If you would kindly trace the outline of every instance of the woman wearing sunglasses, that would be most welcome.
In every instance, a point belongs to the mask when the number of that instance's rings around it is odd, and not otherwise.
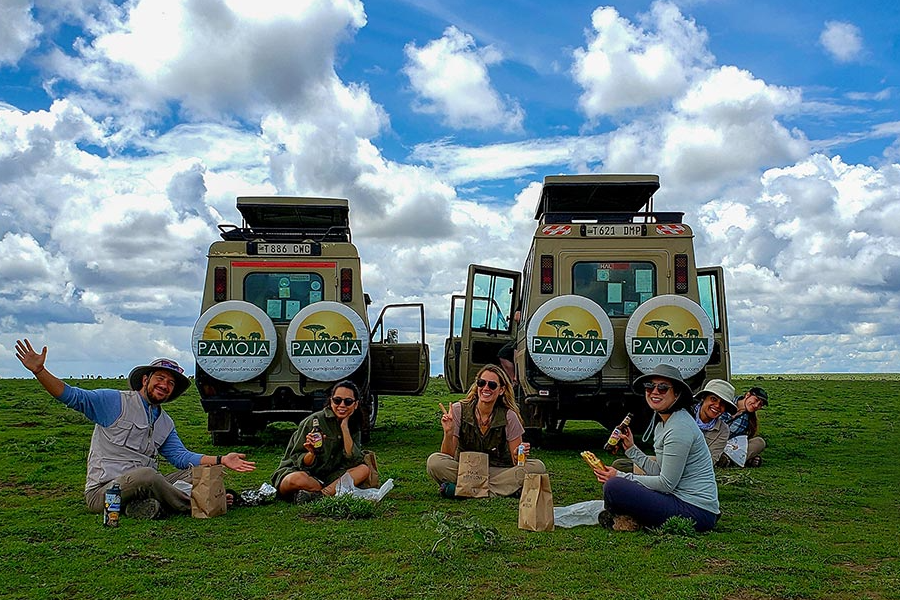
[[[442,410],[441,423],[443,434],[440,451],[428,457],[427,470],[430,476],[440,484],[441,495],[445,497],[455,497],[455,487],[459,466],[459,453],[467,451],[487,453],[489,460],[489,477],[488,484],[490,496],[512,496],[521,490],[525,473],[546,473],[546,468],[540,460],[527,458],[531,445],[523,442],[524,426],[513,396],[510,381],[501,367],[489,363],[480,370],[466,397],[460,402],[453,403],[448,411]],[[522,466],[517,466],[517,448],[521,443],[524,447],[527,462]]]
[[[649,457],[636,446],[630,429],[625,431],[620,441],[626,454],[645,474],[623,473],[612,467],[593,469],[597,478],[603,485],[605,510],[600,514],[600,523],[618,530],[635,530],[642,526],[656,527],[675,515],[693,520],[696,531],[708,531],[714,527],[720,512],[712,459],[703,434],[687,409],[693,401],[692,391],[676,367],[664,363],[634,381],[635,392],[644,394],[647,404],[655,413],[644,436],[646,442],[652,429],[655,457]]]
[[[358,411],[359,390],[352,381],[346,380],[333,385],[326,408],[312,414],[301,422],[289,442],[283,458],[272,477],[272,482],[281,497],[292,500],[299,504],[317,499],[324,495],[331,496],[335,494],[337,482],[344,473],[349,473],[357,487],[369,477],[369,467],[365,464],[361,444],[361,415]],[[321,433],[321,448],[315,448],[317,435]],[[320,432],[314,431],[314,421],[318,424]]]

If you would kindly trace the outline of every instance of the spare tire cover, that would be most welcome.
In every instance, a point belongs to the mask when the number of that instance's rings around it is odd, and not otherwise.
[[[641,303],[631,316],[626,326],[625,341],[630,359],[641,372],[646,374],[659,364],[669,364],[678,368],[682,376],[686,378],[699,373],[710,359],[714,341],[711,321],[701,306],[686,297],[675,295],[660,295]]]
[[[250,380],[264,372],[273,361],[277,347],[277,337],[275,328],[270,318],[257,306],[244,301],[232,300],[215,304],[204,312],[195,324],[192,335],[192,350],[198,366],[215,379],[228,382],[242,382]]]
[[[287,329],[285,341],[290,361],[301,373],[312,380],[326,382],[337,381],[349,376],[362,365],[367,355],[369,340],[368,328],[360,315],[345,305],[330,300],[311,304],[300,310],[292,319]]]
[[[532,316],[527,326],[527,345],[529,354],[536,365],[542,372],[556,380],[570,382],[582,380],[596,374],[608,361],[612,353],[614,340],[612,323],[602,308],[590,299],[575,295],[564,295],[553,298],[539,307]]]

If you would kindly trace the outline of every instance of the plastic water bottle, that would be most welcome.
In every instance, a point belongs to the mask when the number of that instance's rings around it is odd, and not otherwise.
[[[119,483],[115,482],[105,491],[105,502],[104,525],[110,527],[118,527],[119,523],[120,510],[121,506],[121,489]]]

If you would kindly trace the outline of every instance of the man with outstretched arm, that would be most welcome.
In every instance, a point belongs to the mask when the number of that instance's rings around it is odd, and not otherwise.
[[[189,451],[180,440],[171,417],[160,406],[178,397],[189,387],[190,381],[176,362],[165,358],[157,359],[148,365],[135,367],[128,376],[130,391],[106,389],[86,390],[68,385],[46,369],[47,346],[39,353],[34,350],[29,339],[16,341],[16,356],[50,394],[67,406],[83,414],[95,424],[87,464],[87,477],[84,495],[89,511],[97,513],[104,511],[104,494],[114,481],[119,483],[125,516],[139,518],[157,518],[169,513],[186,513],[191,511],[190,495],[174,485],[176,481],[191,482],[191,466],[222,464],[237,472],[249,472],[255,470],[255,463],[246,461],[244,454],[234,452],[221,456],[203,455]],[[158,469],[158,454],[180,470],[163,476]]]

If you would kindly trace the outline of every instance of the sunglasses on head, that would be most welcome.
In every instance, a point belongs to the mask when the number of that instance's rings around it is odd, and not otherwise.
[[[337,396],[331,397],[331,402],[339,406],[342,402],[346,406],[350,406],[354,404],[357,400],[354,398],[344,398]]]
[[[498,389],[500,384],[498,382],[489,380],[481,379],[477,379],[476,384],[477,387],[480,388],[484,387],[486,385],[491,391]]]
[[[644,388],[647,392],[652,392],[656,388],[659,392],[664,394],[674,387],[666,383],[661,383],[647,382],[643,384]]]
[[[176,371],[180,374],[184,374],[184,370],[178,364],[165,360],[159,360],[152,366],[165,368],[170,369]]]

